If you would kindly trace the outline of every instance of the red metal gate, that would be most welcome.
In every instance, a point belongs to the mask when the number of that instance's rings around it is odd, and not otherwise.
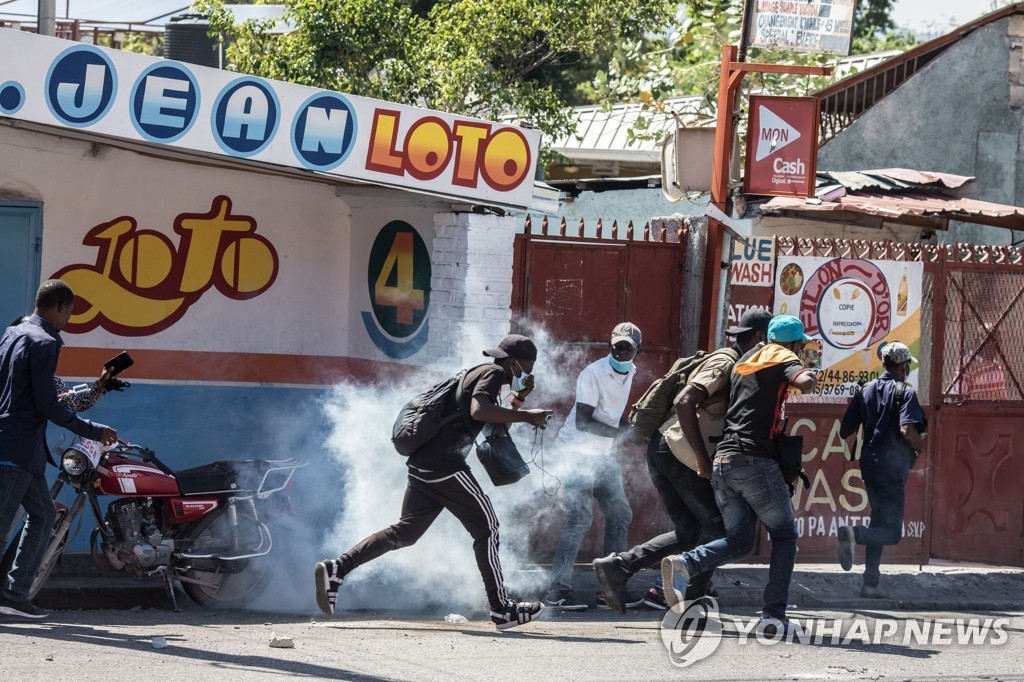
[[[631,223],[622,239],[616,224],[607,237],[599,220],[595,237],[585,238],[582,220],[575,234],[566,235],[565,221],[554,231],[545,219],[536,233],[528,219],[525,233],[516,236],[512,302],[515,331],[540,339],[559,350],[552,355],[558,360],[538,367],[538,404],[553,405],[563,420],[571,407],[576,376],[584,366],[607,353],[611,329],[620,321],[632,321],[643,331],[643,341],[631,397],[631,403],[680,356],[680,323],[685,240],[668,241],[663,231],[652,241],[649,225],[636,235]],[[666,530],[669,523],[650,481],[641,452],[621,456],[627,492],[635,515],[630,532],[630,541],[641,541]],[[546,514],[540,509],[535,517],[540,525],[532,535],[532,552],[540,559],[549,558],[561,526],[561,514]],[[595,524],[584,540],[580,557],[599,556],[603,523],[595,513]]]
[[[925,562],[931,558],[1024,566],[1024,500],[1018,491],[1024,480],[1024,353],[1019,339],[1024,335],[1024,255],[1019,249],[993,246],[900,244],[891,242],[854,242],[847,240],[778,238],[775,254],[859,258],[874,260],[918,260],[924,263],[921,344],[921,395],[930,424],[925,453],[908,480],[903,541],[886,552],[886,561]],[[787,407],[792,430],[805,436],[805,467],[812,476],[812,488],[793,497],[800,529],[800,561],[832,561],[835,554],[835,526],[856,515],[869,513],[857,465],[847,460],[848,446],[838,438],[838,425],[846,400],[811,397],[794,399]],[[756,557],[766,560],[771,546],[762,540]]]
[[[1019,249],[969,246],[939,249],[935,285],[934,345],[933,357],[942,361],[933,363],[931,383],[936,418],[931,435],[935,472],[931,510],[931,557],[1024,566],[1024,497],[1019,493],[1024,475],[1024,350],[1020,341],[1024,327],[1024,260]]]

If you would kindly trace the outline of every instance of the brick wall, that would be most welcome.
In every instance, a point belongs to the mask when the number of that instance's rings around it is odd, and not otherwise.
[[[478,339],[484,342],[495,343],[508,333],[510,328],[514,237],[519,219],[471,213],[438,213],[434,220],[435,236],[432,248],[431,306],[428,351],[438,357],[450,357],[457,354],[460,340]]]

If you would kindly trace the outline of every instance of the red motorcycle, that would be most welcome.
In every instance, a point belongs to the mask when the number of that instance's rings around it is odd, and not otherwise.
[[[193,601],[205,606],[233,609],[248,604],[265,590],[271,578],[270,556],[273,546],[270,530],[261,519],[261,512],[270,512],[271,499],[288,488],[295,470],[308,464],[297,459],[273,460],[220,461],[187,470],[173,471],[149,449],[122,441],[108,448],[95,441],[82,439],[60,452],[60,473],[50,492],[58,511],[52,534],[28,597],[35,598],[82,523],[71,533],[71,526],[87,502],[97,523],[90,540],[92,558],[101,570],[156,577],[164,580],[173,608],[178,609],[173,585],[176,580]],[[75,489],[76,495],[70,509],[56,500],[65,485]],[[3,559],[2,565],[10,567],[19,540],[14,539]],[[98,499],[100,495],[116,496],[103,515]]]

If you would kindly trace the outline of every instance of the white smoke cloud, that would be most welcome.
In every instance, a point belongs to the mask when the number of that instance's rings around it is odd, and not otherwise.
[[[261,609],[316,612],[312,578],[314,561],[338,556],[367,536],[398,521],[407,480],[406,460],[396,453],[390,441],[392,425],[402,405],[427,387],[462,368],[492,361],[480,353],[500,341],[470,332],[462,336],[457,355],[442,365],[431,366],[405,376],[398,382],[381,381],[375,385],[337,384],[321,405],[328,440],[323,444],[329,456],[297,473],[294,521],[274,537],[286,536],[287,556],[279,556],[278,576],[267,595],[253,606]],[[352,571],[339,593],[338,610],[378,610],[457,612],[478,615],[486,611],[486,595],[473,553],[471,536],[449,512],[443,512],[415,545],[390,552]],[[538,567],[530,551],[532,533],[538,528],[553,528],[552,546],[562,523],[562,511],[553,496],[561,482],[541,469],[565,469],[554,446],[557,429],[569,410],[561,409],[542,436],[544,450],[531,454],[536,433],[527,425],[514,425],[510,431],[526,461],[537,455],[529,475],[516,484],[494,488],[472,450],[469,455],[470,468],[491,499],[500,521],[501,562],[510,596],[519,600],[539,598],[548,586],[548,570]],[[578,371],[585,363],[585,347],[553,343],[545,332],[534,330],[531,335],[540,352],[534,370],[537,385],[527,407],[544,408],[559,402],[571,406]],[[574,467],[584,467],[591,458],[575,458]]]

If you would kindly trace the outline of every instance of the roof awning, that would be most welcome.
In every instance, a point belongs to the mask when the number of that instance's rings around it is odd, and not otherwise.
[[[974,177],[900,169],[887,169],[870,171],[818,173],[815,198],[775,197],[759,207],[762,216],[784,216],[880,228],[884,222],[912,225],[936,229],[946,229],[950,220],[1014,229],[1024,230],[1024,208],[984,201],[974,198],[978,194]]]

